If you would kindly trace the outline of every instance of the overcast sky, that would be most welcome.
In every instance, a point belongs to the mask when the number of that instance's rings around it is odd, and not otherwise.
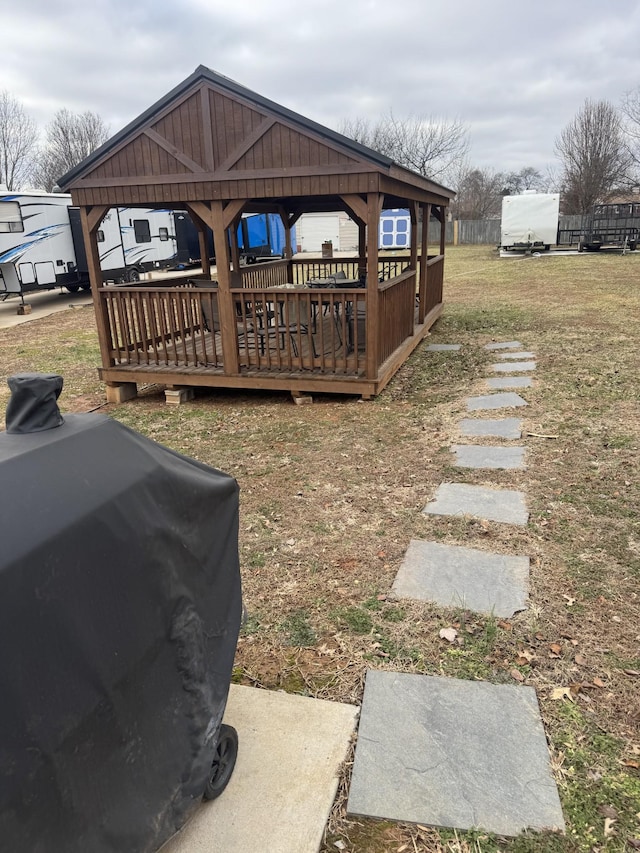
[[[75,112],[90,110],[99,113],[115,133],[203,64],[308,117],[336,129],[343,118],[360,116],[374,119],[392,108],[397,117],[420,114],[460,119],[470,128],[470,164],[507,171],[531,165],[542,170],[554,161],[554,140],[587,98],[608,100],[617,106],[626,91],[640,85],[640,3],[629,0],[439,0],[124,0],[22,0],[3,4],[0,87],[19,99],[41,127],[63,106]]]

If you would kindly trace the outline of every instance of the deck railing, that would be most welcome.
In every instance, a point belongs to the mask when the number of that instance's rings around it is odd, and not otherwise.
[[[435,307],[442,302],[443,292],[444,255],[429,256],[427,263],[427,286],[425,310],[425,315]]]
[[[379,288],[378,321],[378,344],[379,364],[383,363],[405,340],[413,334],[416,298],[416,273],[412,269],[401,274],[390,281],[380,284]]]
[[[299,284],[343,270],[347,278],[357,278],[358,259],[313,260],[291,261],[284,260],[247,267],[242,270],[243,287],[233,287],[231,291],[235,307],[235,341],[240,372],[278,372],[294,374],[304,371],[351,376],[365,376],[367,360],[366,317],[368,299],[366,287],[324,287],[301,290],[277,289],[285,283]],[[200,273],[155,282],[101,287],[98,294],[108,321],[109,356],[115,365],[132,366],[224,369],[217,291]],[[378,363],[382,364],[414,331],[417,279],[415,270],[401,272],[408,258],[396,257],[380,261],[386,271],[395,275],[379,284],[377,335]],[[443,257],[437,256],[428,259],[428,280],[425,314],[442,300]]]

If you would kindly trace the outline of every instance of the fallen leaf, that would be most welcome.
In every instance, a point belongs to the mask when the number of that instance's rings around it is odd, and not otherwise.
[[[506,621],[498,621],[497,625],[504,630],[511,631],[512,629],[512,625],[510,622]]]
[[[532,651],[524,649],[518,652],[519,657],[524,659],[528,662],[530,662],[536,658],[536,655]]]
[[[387,600],[387,596],[385,594],[381,594],[377,596],[377,600],[379,601],[383,601]]]
[[[580,666],[586,666],[588,662],[585,656],[580,654],[576,654],[574,658],[575,663]]]
[[[571,683],[569,686],[571,692],[573,696],[577,696],[580,692],[582,688],[582,683]]]
[[[559,656],[562,650],[562,648],[560,644],[556,643],[552,643],[549,647],[552,653],[555,655]]]
[[[550,698],[553,700],[557,700],[567,698],[573,702],[573,695],[570,687],[558,687],[552,689]]]
[[[345,844],[342,840],[337,840],[339,841],[334,842],[334,845],[337,849],[342,850],[346,849],[346,845]]]
[[[609,805],[604,805],[599,807],[598,808],[598,813],[604,817],[614,820],[618,818],[618,812],[613,806]]]
[[[624,669],[623,672],[627,675],[634,677],[640,677],[640,671],[633,669]]]
[[[593,677],[593,685],[599,688],[603,688],[605,687],[605,683],[598,677]]]
[[[573,606],[576,602],[576,598],[574,597],[569,596],[565,594],[563,597],[566,601],[567,606],[569,607]]]
[[[439,637],[446,640],[450,643],[453,643],[458,635],[458,632],[453,628],[442,628],[439,633]]]
[[[627,841],[628,845],[633,849],[640,849],[640,838],[628,838]]]
[[[605,818],[604,825],[604,837],[611,837],[614,833],[613,827],[612,825],[614,821],[610,818]]]
[[[510,670],[510,672],[511,677],[515,680],[519,682],[523,682],[525,679],[524,675],[518,670],[514,668]]]
[[[623,766],[625,766],[630,767],[636,769],[640,769],[640,762],[634,760],[626,759],[621,762]]]

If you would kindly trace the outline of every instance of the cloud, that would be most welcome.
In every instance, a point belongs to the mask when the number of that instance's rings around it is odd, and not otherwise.
[[[451,4],[411,0],[341,0],[307,0],[303,5],[285,0],[245,0],[241,5],[219,0],[135,0],[97,0],[24,0],[3,17],[3,49],[0,55],[0,84],[23,102],[42,128],[59,108],[99,113],[115,133],[185,78],[201,63],[306,116],[336,128],[342,118],[360,116],[373,119],[393,108],[395,115],[429,115],[462,119],[470,128],[472,163],[513,170],[529,165],[543,168],[554,159],[554,140],[588,97],[617,103],[640,79],[640,9],[634,4],[609,4],[584,0],[578,5],[544,0],[524,6],[501,0],[486,3],[464,0]]]

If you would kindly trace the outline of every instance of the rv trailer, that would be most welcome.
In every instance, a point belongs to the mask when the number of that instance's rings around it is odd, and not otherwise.
[[[549,250],[551,246],[556,244],[558,231],[559,209],[559,193],[539,193],[530,191],[519,195],[505,196],[502,201],[501,238],[500,248],[504,250]]]
[[[71,206],[71,195],[33,191],[15,192],[2,191],[0,195],[0,300],[16,295],[22,298],[26,292],[64,287],[71,292],[90,288],[86,255],[80,220],[80,210]],[[97,235],[101,267],[106,279],[118,282],[137,281],[143,272],[168,266],[175,259],[176,245],[173,215],[170,211],[133,208],[112,208],[105,216]]]

